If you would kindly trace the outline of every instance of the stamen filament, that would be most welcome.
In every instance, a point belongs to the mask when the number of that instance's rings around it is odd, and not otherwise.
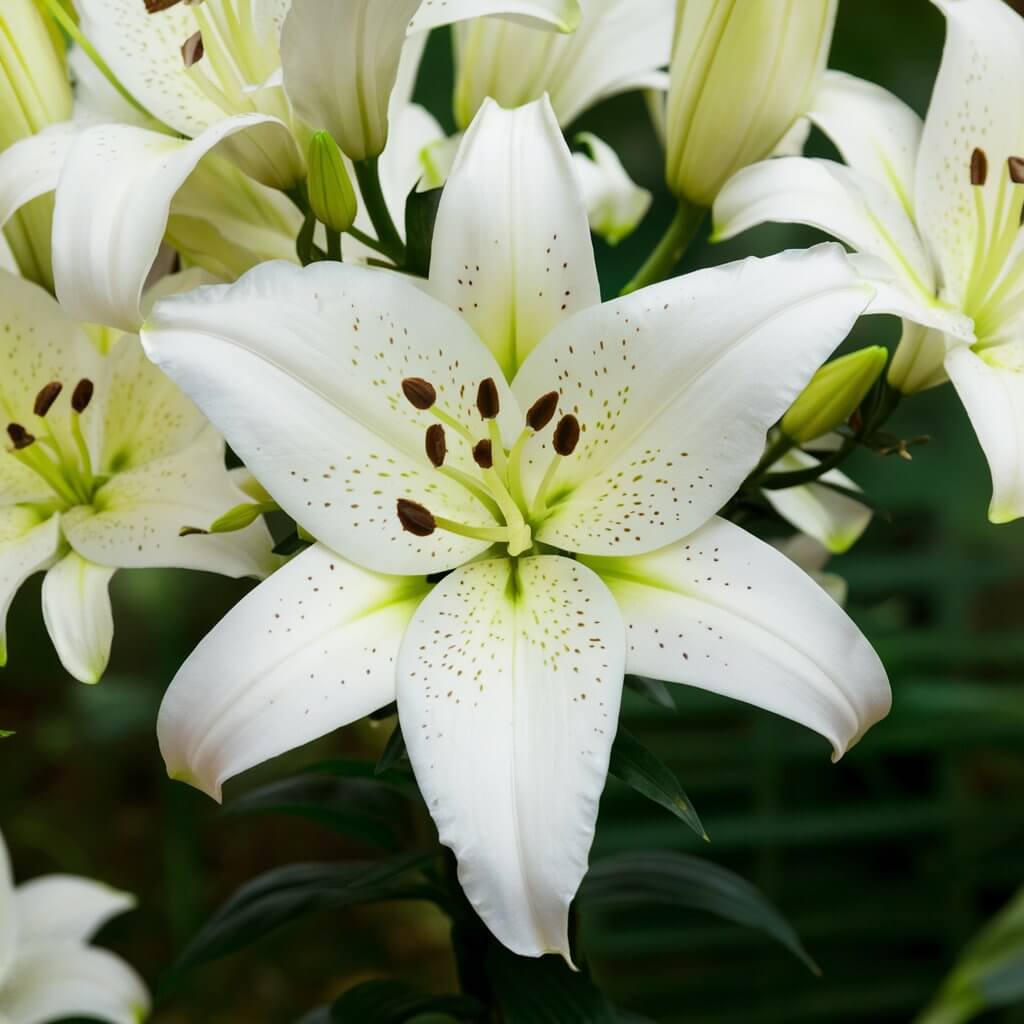
[[[70,505],[78,505],[80,501],[80,496],[62,476],[57,466],[39,449],[34,446],[10,452],[21,463],[41,477],[53,491]]]
[[[509,456],[507,476],[510,492],[513,499],[519,507],[525,507],[526,503],[522,477],[522,455],[526,444],[536,433],[527,426],[521,433],[514,445]]]
[[[496,419],[488,419],[488,432],[492,445],[492,451],[496,470],[502,479],[507,479],[508,463],[499,425]]]
[[[439,472],[463,486],[473,494],[492,514],[496,519],[501,518],[501,511],[499,505],[483,486],[474,477],[456,468],[445,465],[439,468]]]
[[[556,453],[548,467],[534,498],[530,512],[531,521],[536,521],[547,513],[547,497],[559,469],[563,461],[563,456]]]
[[[432,405],[429,411],[442,423],[454,430],[465,440],[471,445],[475,444],[476,439],[468,429],[449,414],[442,410],[436,405]]]
[[[71,431],[80,459],[83,482],[87,493],[87,500],[91,500],[94,484],[94,477],[89,450],[81,428],[81,414],[73,413],[71,417]]]
[[[499,507],[507,526],[509,553],[513,557],[528,549],[532,543],[531,531],[519,507],[509,493],[495,468],[482,471],[483,478]]]
[[[440,517],[435,517],[436,526],[439,529],[462,536],[473,539],[488,541],[494,543],[504,543],[509,541],[510,531],[505,527],[473,527]]]

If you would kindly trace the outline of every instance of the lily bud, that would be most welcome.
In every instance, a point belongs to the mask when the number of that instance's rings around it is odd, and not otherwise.
[[[886,366],[888,354],[883,346],[872,346],[824,364],[782,419],[781,428],[786,437],[798,444],[807,443],[830,432],[847,421],[859,406]]]
[[[347,231],[354,222],[358,208],[356,196],[339,148],[330,134],[325,131],[318,131],[312,137],[309,148],[308,161],[308,190],[310,205],[318,220],[331,230],[339,233]]]
[[[678,0],[667,110],[667,183],[676,196],[700,207],[710,207],[724,183],[737,171],[774,153],[810,105],[829,52],[838,0],[804,0],[794,5],[772,0]]]

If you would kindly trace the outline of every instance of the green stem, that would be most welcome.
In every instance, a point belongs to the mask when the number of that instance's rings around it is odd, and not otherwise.
[[[342,262],[341,234],[328,228],[326,231],[327,247],[327,259],[333,261]]]
[[[365,246],[381,254],[386,256],[387,254],[378,241],[354,226],[349,228],[346,233],[350,235]]]
[[[304,221],[297,238],[296,245],[296,250],[299,261],[303,267],[307,266],[316,261],[314,250],[314,237],[317,221],[315,215],[310,211],[305,214]]]
[[[388,210],[381,186],[379,175],[378,158],[373,158],[355,162],[354,166],[362,200],[376,232],[380,251],[400,266],[404,263],[405,253],[405,246]]]
[[[708,211],[685,200],[681,199],[672,221],[655,250],[632,279],[621,291],[620,295],[626,295],[668,278],[681,260],[686,250],[696,235]]]

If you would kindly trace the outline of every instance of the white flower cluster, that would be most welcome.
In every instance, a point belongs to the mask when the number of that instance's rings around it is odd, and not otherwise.
[[[568,909],[586,870],[626,673],[702,687],[783,715],[822,734],[839,756],[890,710],[889,680],[873,648],[819,582],[726,516],[735,495],[750,493],[832,551],[849,549],[871,519],[853,483],[835,467],[902,395],[953,379],[992,467],[994,522],[1024,515],[1024,265],[1019,232],[1024,192],[1024,22],[1000,0],[939,0],[949,34],[927,121],[877,86],[825,69],[837,0],[446,0],[74,0],[75,19],[58,0],[4,0],[0,30],[0,211],[12,268],[0,274],[0,390],[9,450],[0,456],[0,615],[27,576],[42,570],[45,623],[66,669],[88,683],[103,675],[114,632],[107,585],[116,569],[175,566],[264,579],[193,652],[167,690],[157,728],[168,771],[218,798],[226,778],[395,702],[417,781],[471,903],[498,939],[520,955],[569,954]],[[562,131],[601,98],[646,89],[678,210],[663,241],[620,298],[601,302],[591,231],[617,243],[637,226],[651,203],[606,142],[586,135],[572,154]],[[845,243],[670,276],[710,208],[717,238],[769,220],[811,223]],[[453,26],[455,138],[411,98],[428,33]],[[864,312],[901,315],[905,333],[893,361],[877,347],[822,366]],[[146,1002],[126,979],[117,1008],[82,989],[77,1010],[117,1022]],[[283,512],[308,544],[290,559],[274,554],[263,512]],[[0,988],[0,1019],[44,1021],[17,1001],[20,958]],[[800,156],[811,123],[831,137],[844,162]],[[225,438],[247,469],[225,469]]]

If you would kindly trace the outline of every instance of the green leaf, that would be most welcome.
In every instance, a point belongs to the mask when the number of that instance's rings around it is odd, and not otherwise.
[[[299,553],[309,546],[309,542],[303,539],[297,530],[294,530],[277,543],[273,549],[273,554],[284,556],[291,556]]]
[[[609,772],[639,793],[668,810],[692,828],[697,834],[707,841],[708,836],[697,814],[674,773],[637,739],[620,725],[611,753]]]
[[[401,827],[408,817],[408,797],[381,779],[343,777],[328,771],[314,770],[254,789],[225,807],[223,813],[229,816],[266,814],[277,814],[303,818],[320,823],[335,831],[376,847],[393,851],[399,847]]]
[[[14,736],[16,732],[5,730],[0,730],[0,739],[5,739]]]
[[[584,973],[572,971],[560,957],[520,958],[495,942],[489,947],[487,955],[487,971],[504,1024],[618,1024],[618,1016],[604,995]]]
[[[393,769],[396,764],[407,756],[406,747],[402,733],[400,722],[396,720],[394,728],[376,765],[375,774],[379,776]]]
[[[424,277],[428,277],[429,271],[431,247],[436,217],[443,189],[434,189],[420,192],[414,188],[407,198],[405,210],[406,236],[406,256],[403,269],[409,273]]]
[[[917,1019],[916,1024],[960,1024],[973,1019],[986,1010],[1024,1002],[1024,889],[998,914],[968,943],[956,965],[931,1003]]]
[[[443,903],[446,897],[442,890],[424,881],[416,872],[436,857],[435,853],[416,852],[382,862],[312,863],[294,864],[270,871],[238,889],[203,927],[170,970],[164,986],[173,984],[183,972],[238,951],[269,934],[310,914],[371,902],[420,899]]]
[[[656,705],[673,712],[677,710],[676,705],[667,684],[660,680],[640,676],[626,675],[625,680],[625,685]]]
[[[581,910],[651,907],[667,909],[700,909],[762,932],[773,938],[794,954],[815,974],[821,973],[791,925],[757,888],[738,875],[704,859],[668,851],[627,853],[606,859],[592,866],[579,891],[577,902]]]
[[[484,1009],[475,999],[460,995],[432,995],[420,992],[406,982],[395,980],[375,980],[360,984],[344,993],[331,1007],[327,1020],[332,1024],[402,1024],[428,1013],[441,1014],[460,1020],[471,1020],[479,1017]]]

